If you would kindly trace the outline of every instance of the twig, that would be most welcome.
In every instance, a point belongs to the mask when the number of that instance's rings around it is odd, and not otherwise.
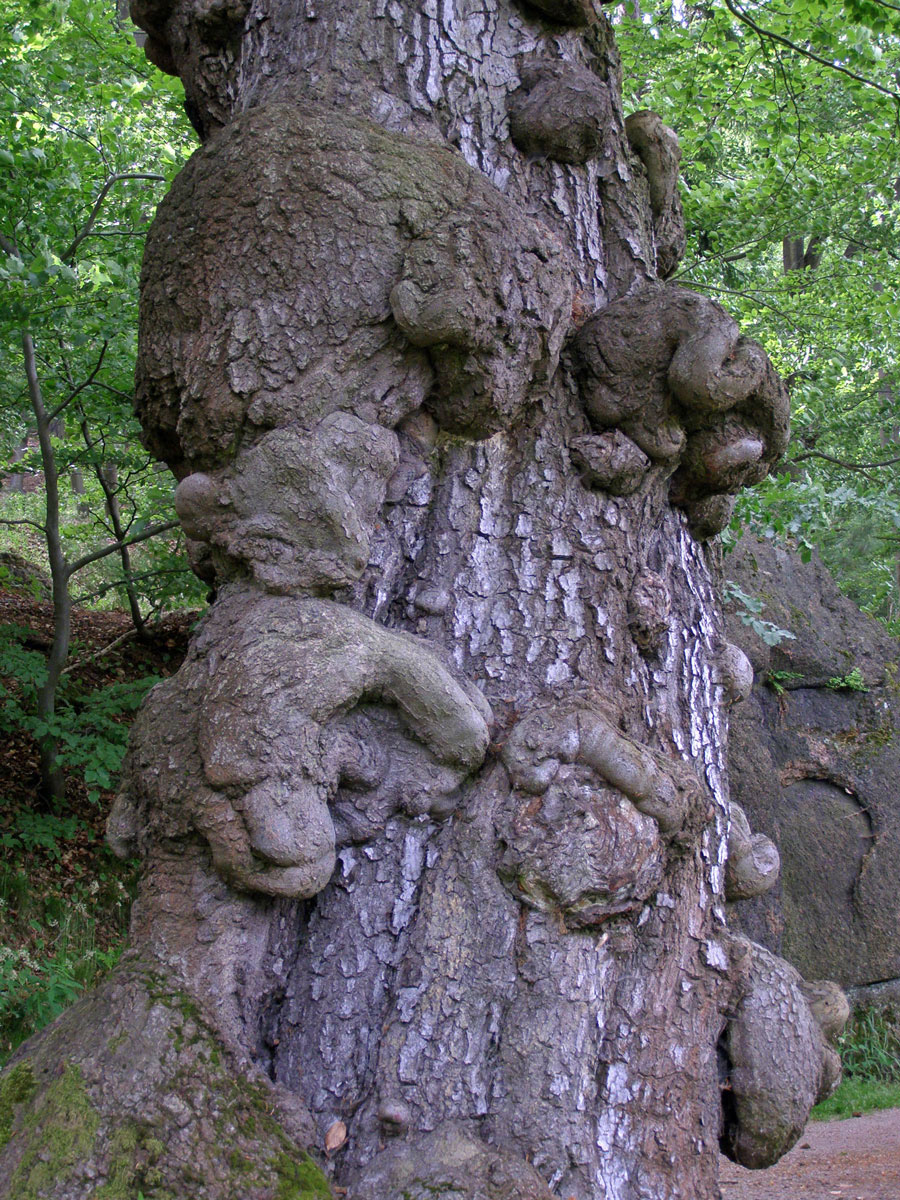
[[[66,265],[70,265],[79,246],[89,236],[107,195],[111,189],[116,183],[127,180],[147,180],[159,182],[165,182],[165,177],[159,174],[145,173],[116,173],[107,179],[103,186],[85,223],[61,258]]]
[[[823,452],[815,450],[810,450],[792,457],[791,462],[799,462],[814,458],[819,458],[830,462],[843,468],[862,472],[894,465],[900,461],[900,456],[896,456],[884,461],[871,463],[856,463],[840,459]]]
[[[806,58],[830,69],[843,74],[900,102],[900,94],[839,64],[822,57],[777,33],[759,26],[732,0],[725,0],[725,5],[734,16],[759,36],[780,44]]]
[[[75,670],[92,662],[116,649],[128,639],[136,635],[138,631],[133,626],[106,646],[85,658],[81,658],[65,667],[61,673],[63,675],[70,673]]]
[[[67,569],[67,577],[70,577],[87,565],[118,551],[124,546],[130,546],[148,539],[158,534],[180,526],[180,522],[174,518],[173,520],[153,526],[147,529],[131,538],[122,539],[89,554],[85,555],[71,563]]]
[[[72,390],[66,399],[56,406],[49,415],[48,420],[52,421],[73,401],[78,394],[92,384],[101,368],[109,343],[106,339],[102,345],[98,359],[93,369],[86,379]]]
[[[45,527],[37,522],[26,518],[18,519],[0,518],[0,525],[9,526],[13,526],[26,525],[31,526],[43,533],[45,532]]]

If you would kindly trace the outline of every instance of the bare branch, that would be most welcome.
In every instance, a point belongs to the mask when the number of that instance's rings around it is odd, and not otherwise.
[[[160,182],[165,182],[165,176],[151,173],[116,173],[108,178],[101,189],[87,220],[60,259],[67,265],[71,265],[76,251],[85,239],[89,236],[108,193],[116,183],[128,180],[148,180]]]
[[[761,27],[733,0],[725,0],[725,5],[732,14],[760,37],[782,45],[798,54],[827,68],[843,74],[890,97],[900,103],[900,94],[839,64],[824,58],[775,32]]]
[[[132,577],[133,582],[137,584],[171,575],[178,576],[191,576],[189,568],[183,567],[160,568],[134,573]],[[82,605],[94,599],[101,598],[113,591],[121,590],[126,587],[125,579],[120,579],[105,584],[87,593],[80,593],[74,597],[73,604]],[[151,615],[155,609],[148,613],[147,622],[149,622]]]
[[[873,470],[897,464],[900,460],[900,455],[880,462],[864,463],[855,463],[847,460],[843,460],[823,452],[815,450],[810,450],[792,457],[791,461],[796,463],[813,458],[821,459],[832,463],[845,469],[859,471],[864,473]]]
[[[87,378],[73,389],[65,400],[60,403],[48,416],[48,420],[53,421],[78,395],[82,391],[93,383],[101,367],[109,344],[108,340],[104,340],[97,362]],[[66,362],[66,370],[68,375],[68,367]]]
[[[156,535],[180,526],[179,520],[173,520],[153,526],[132,537],[119,540],[89,554],[85,555],[71,563],[67,569],[67,577],[69,578],[84,567],[109,555],[118,551],[124,546],[130,546],[146,540]]]
[[[104,382],[97,380],[94,385],[121,399],[130,401],[132,398],[132,393],[123,391],[112,386]]]
[[[132,627],[101,649],[86,657],[77,660],[63,669],[61,675],[67,674],[102,657],[116,649],[126,641],[137,634],[137,628]]]
[[[36,521],[25,518],[20,519],[0,518],[0,525],[7,526],[20,526],[24,525],[33,527],[42,533],[46,532],[44,526]]]

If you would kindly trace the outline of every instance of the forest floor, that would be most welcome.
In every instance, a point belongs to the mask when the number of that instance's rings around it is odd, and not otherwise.
[[[773,1167],[763,1171],[744,1170],[722,1157],[720,1173],[722,1200],[900,1200],[900,1109],[889,1109],[844,1120],[811,1122],[806,1128],[796,1147]]]

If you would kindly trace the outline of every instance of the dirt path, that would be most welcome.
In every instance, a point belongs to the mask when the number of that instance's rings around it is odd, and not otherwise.
[[[772,1168],[760,1172],[744,1170],[723,1158],[721,1162],[722,1200],[900,1200],[900,1108],[841,1121],[810,1123],[793,1151]]]

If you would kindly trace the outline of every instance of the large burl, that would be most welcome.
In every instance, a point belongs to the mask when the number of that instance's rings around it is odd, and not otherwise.
[[[759,344],[741,336],[735,320],[710,299],[671,285],[649,284],[593,315],[578,332],[573,344],[575,367],[588,417],[598,432],[595,446],[582,437],[576,449],[583,461],[590,451],[598,462],[608,447],[616,446],[617,460],[638,463],[647,459],[672,477],[669,494],[673,503],[686,511],[694,534],[702,539],[720,531],[729,521],[737,491],[764,479],[786,448],[789,425],[788,393]],[[621,473],[618,468],[609,475],[614,487]],[[596,466],[593,478],[601,482]]]
[[[840,1080],[840,1061],[830,1043],[842,1029],[850,1011],[840,989],[828,980],[807,984],[789,964],[745,938],[731,937],[728,946],[735,986],[732,1009],[720,1043],[724,1119],[721,1145],[728,1157],[748,1168],[762,1168],[772,1165],[795,1144],[807,1121],[812,1105],[828,1096]]]
[[[329,115],[275,103],[237,119],[194,156],[163,201],[149,239],[142,285],[141,346],[135,397],[147,444],[181,479],[175,498],[198,571],[211,582],[247,577],[280,594],[324,593],[358,579],[369,560],[371,536],[399,461],[403,421],[425,404],[445,428],[482,437],[513,421],[518,411],[534,402],[534,385],[553,374],[570,324],[574,283],[567,255],[551,233],[524,215],[456,154],[434,142],[391,134],[366,121],[348,118],[337,128]],[[337,251],[350,274],[331,270]]]
[[[497,829],[504,849],[499,870],[517,899],[530,906],[557,914],[569,929],[599,927],[616,915],[637,913],[662,884],[668,846],[691,843],[713,816],[712,800],[689,765],[673,754],[670,758],[639,744],[616,728],[614,716],[598,696],[586,694],[533,711],[516,725],[502,749],[513,787]]]
[[[187,854],[197,838],[208,846],[214,868],[227,882],[244,891],[309,898],[326,885],[335,866],[335,829],[329,805],[342,785],[344,840],[374,831],[395,811],[448,815],[458,783],[483,760],[488,742],[489,708],[475,687],[456,680],[422,641],[387,630],[349,608],[326,601],[263,597],[245,589],[231,587],[216,605],[178,675],[155,688],[136,725],[121,788],[107,828],[113,848],[122,855]],[[397,723],[357,712],[366,703],[395,712]],[[159,746],[169,749],[164,766],[159,766]],[[366,793],[354,808],[352,793]]]
[[[480,437],[508,424],[522,406],[534,403],[534,383],[553,374],[570,323],[574,283],[567,255],[553,235],[510,203],[458,155],[434,142],[389,133],[359,118],[342,121],[289,104],[274,104],[239,117],[194,156],[162,203],[148,241],[142,287],[141,348],[135,398],[148,445],[183,480],[175,501],[190,538],[202,544],[210,577],[251,576],[274,592],[329,590],[359,576],[368,560],[370,535],[399,455],[396,428],[425,403],[444,426]],[[335,253],[348,271],[332,271]]]

